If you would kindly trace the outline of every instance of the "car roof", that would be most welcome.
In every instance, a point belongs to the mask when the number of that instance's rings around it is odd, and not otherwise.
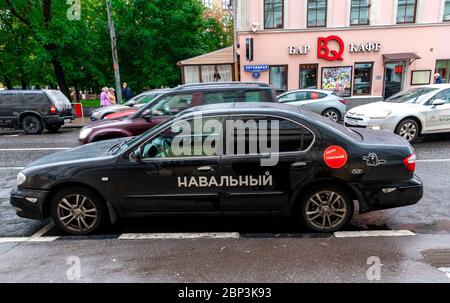
[[[50,91],[48,90],[28,90],[22,89],[13,89],[11,90],[0,90],[0,93],[44,93],[46,91]]]
[[[218,90],[225,89],[223,90],[234,89],[272,89],[272,86],[266,83],[256,82],[239,82],[236,81],[232,82],[216,82],[196,83],[190,84],[180,85],[170,90],[171,91],[180,91],[197,90],[201,89],[202,90]]]
[[[321,93],[328,94],[328,95],[333,93],[334,92],[330,90],[316,89],[300,89],[296,90],[291,90],[284,93],[279,96],[284,95],[290,93],[301,92],[305,91],[309,91]]]
[[[182,117],[194,115],[205,115],[212,116],[210,115],[247,114],[252,115],[261,114],[268,115],[276,113],[274,112],[290,114],[295,113],[300,113],[301,111],[298,107],[286,104],[273,102],[237,102],[235,103],[223,103],[199,106],[187,109],[177,115],[177,117]]]

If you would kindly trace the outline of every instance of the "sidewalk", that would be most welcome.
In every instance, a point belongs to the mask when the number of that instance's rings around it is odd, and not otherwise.
[[[63,125],[63,128],[81,128],[87,125],[91,122],[89,117],[77,117],[77,118],[69,123]]]

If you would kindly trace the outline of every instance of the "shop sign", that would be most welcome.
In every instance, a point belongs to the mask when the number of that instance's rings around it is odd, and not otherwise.
[[[342,56],[345,48],[343,40],[339,37],[334,35],[325,38],[321,37],[318,38],[318,52],[317,56],[328,61],[334,61],[336,60],[343,61],[343,57]],[[331,41],[335,41],[338,45],[338,49],[331,49],[329,48],[329,44]]]
[[[311,48],[309,45],[305,45],[300,47],[293,46],[289,46],[289,55],[305,55],[309,53]]]
[[[372,52],[379,52],[381,49],[381,43],[359,43],[361,44],[355,43],[351,43],[350,46],[350,53]]]
[[[253,78],[257,79],[260,77],[260,73],[263,71],[268,71],[269,69],[269,65],[244,65],[244,71],[247,72],[251,72]]]

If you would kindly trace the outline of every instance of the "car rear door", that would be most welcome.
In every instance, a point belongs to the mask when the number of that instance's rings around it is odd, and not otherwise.
[[[18,122],[17,119],[19,115],[23,109],[22,104],[14,92],[5,91],[0,94],[0,125],[8,125],[13,124]]]
[[[218,187],[214,186],[220,178],[219,165],[221,152],[217,152],[222,144],[218,143],[207,148],[209,140],[215,139],[221,143],[223,139],[221,131],[222,117],[203,117],[179,122],[160,131],[138,147],[142,155],[142,160],[135,160],[132,156],[119,159],[116,169],[116,193],[119,198],[121,207],[126,213],[179,212],[183,213],[214,212],[220,215],[220,208]],[[217,126],[213,129],[208,129],[203,126],[213,123]]]
[[[427,102],[428,111],[426,113],[426,119],[427,131],[450,131],[450,88],[440,92],[434,96],[431,100]],[[432,102],[436,100],[443,100],[446,104],[436,106],[432,106]]]
[[[317,154],[312,148],[316,135],[309,129],[300,123],[284,118],[273,116],[240,116],[227,119],[226,134],[226,152],[221,161],[221,176],[223,183],[221,190],[222,212],[278,211],[285,207],[294,189],[310,176]]]

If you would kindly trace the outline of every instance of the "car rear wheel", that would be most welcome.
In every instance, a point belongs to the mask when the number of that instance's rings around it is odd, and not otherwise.
[[[338,122],[340,119],[340,115],[338,111],[334,109],[328,109],[324,111],[322,115],[327,118],[335,122]]]
[[[29,134],[39,134],[42,132],[43,128],[42,124],[39,118],[35,116],[29,115],[31,116],[25,116],[22,120],[22,127],[25,132]]]
[[[47,131],[51,133],[56,133],[61,127],[61,125],[48,125],[46,128]]]
[[[105,213],[102,201],[96,194],[89,190],[81,187],[69,187],[71,188],[66,188],[57,193],[52,200],[51,211],[52,217],[56,225],[63,231],[69,234],[80,235],[89,234],[96,231],[103,225]]]
[[[303,221],[309,229],[320,232],[333,232],[339,230],[349,222],[353,214],[353,202],[345,192],[337,188],[331,187],[319,187],[306,194],[300,204],[300,211]]]
[[[414,141],[418,138],[419,134],[419,126],[417,122],[415,120],[411,119],[406,119],[399,123],[399,124],[396,129],[395,133],[397,134],[409,142],[413,142]]]

